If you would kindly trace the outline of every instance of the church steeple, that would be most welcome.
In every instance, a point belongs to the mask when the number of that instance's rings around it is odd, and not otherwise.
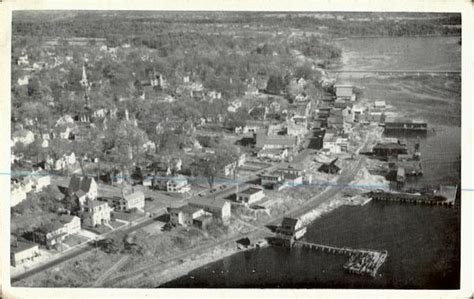
[[[83,64],[82,73],[82,78],[80,82],[80,83],[84,88],[84,96],[86,103],[86,105],[89,105],[89,100],[88,91],[90,86],[88,81],[86,71],[85,64]]]

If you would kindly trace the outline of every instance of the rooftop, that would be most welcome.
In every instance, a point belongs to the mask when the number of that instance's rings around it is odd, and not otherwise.
[[[221,208],[225,206],[227,203],[227,201],[220,199],[203,198],[201,199],[191,199],[189,202],[190,205],[192,205],[200,207]]]
[[[251,187],[247,189],[244,189],[246,190],[240,192],[241,194],[245,194],[250,195],[255,194],[262,191],[263,193],[263,189]]]
[[[38,247],[38,244],[32,242],[24,241],[20,241],[16,242],[13,242],[10,246],[11,251],[12,253],[16,253],[24,251],[34,247]]]

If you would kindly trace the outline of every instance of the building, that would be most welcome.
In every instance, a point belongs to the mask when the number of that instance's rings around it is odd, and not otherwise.
[[[267,188],[273,189],[280,190],[287,187],[291,187],[301,185],[303,182],[303,177],[300,173],[296,172],[288,172],[284,170],[275,170],[273,172],[261,175],[261,185]]]
[[[259,188],[251,187],[239,192],[237,197],[237,201],[244,203],[246,205],[250,205],[263,199],[265,196],[263,189]]]
[[[263,131],[259,131],[255,134],[256,142],[256,147],[266,149],[288,149],[292,150],[296,148],[299,143],[299,139],[298,136],[280,135],[269,135]]]
[[[229,219],[231,215],[231,205],[229,202],[222,199],[214,199],[205,198],[201,199],[193,199],[189,202],[189,206],[194,207],[205,209],[203,210],[212,214],[216,217],[221,219],[225,221]]]
[[[11,266],[15,267],[24,263],[29,260],[33,260],[40,255],[39,248],[38,244],[26,241],[19,241],[15,240],[13,244],[10,245],[10,258]]]
[[[257,157],[261,159],[267,159],[273,161],[283,161],[287,156],[288,158],[288,149],[278,149],[266,148],[268,149],[264,149],[260,150],[257,154]]]
[[[336,163],[338,159],[337,158],[335,159],[329,163],[323,163],[318,169],[318,171],[330,174],[339,174],[341,170],[340,167],[338,167]]]
[[[17,144],[18,143],[20,143],[26,146],[34,142],[35,138],[33,132],[29,131],[31,130],[22,129],[12,133],[12,144],[13,146]]]
[[[263,174],[261,176],[261,185],[266,187],[273,188],[273,186],[279,184],[283,182],[284,178],[283,174],[282,172],[274,171],[274,172]]]
[[[396,157],[399,155],[408,153],[406,144],[403,144],[399,142],[390,142],[388,143],[378,143],[373,147],[372,151],[374,155],[381,157],[388,158],[386,157],[392,156]]]
[[[425,122],[421,120],[398,119],[389,118],[391,119],[385,119],[385,126],[384,133],[399,132],[408,132],[427,133],[428,128],[428,124]]]
[[[168,208],[168,212],[170,216],[170,222],[174,225],[181,225],[185,227],[193,225],[196,218],[206,215],[206,213],[203,208],[187,205],[177,208]]]
[[[357,100],[356,99],[356,97],[354,93],[353,86],[348,84],[335,84],[334,87],[337,99],[343,99],[353,101]]]
[[[51,184],[51,178],[47,172],[33,172],[28,178],[28,179],[31,183],[33,190],[37,192],[40,191]]]
[[[384,101],[375,101],[374,104],[374,108],[379,109],[385,109],[386,107],[386,102]]]
[[[306,228],[302,223],[300,219],[285,217],[282,221],[281,225],[276,229],[277,233],[278,234],[282,236],[292,237],[296,240],[302,238],[306,232]]]
[[[55,246],[63,241],[68,235],[64,228],[64,224],[58,221],[48,223],[44,224],[37,229],[33,234],[35,242],[44,245],[48,248]]]
[[[20,183],[13,184],[12,182],[11,187],[11,207],[13,207],[25,200],[26,200],[27,196],[26,188],[25,188],[24,184]]]
[[[84,224],[90,226],[104,225],[109,226],[110,219],[111,213],[111,209],[107,202],[95,200],[87,199],[82,209],[82,219]]]
[[[96,182],[95,182],[94,178],[82,177],[75,176],[71,177],[68,189],[68,192],[70,196],[76,195],[78,198],[81,205],[84,204],[85,199],[88,198],[93,200],[97,198],[98,191],[98,187]]]
[[[61,215],[59,219],[59,222],[63,224],[63,230],[67,235],[71,235],[76,234],[81,230],[81,220],[79,217],[71,215]]]
[[[122,190],[122,197],[119,202],[117,207],[115,207],[119,210],[125,211],[129,211],[133,209],[137,209],[143,211],[144,211],[145,207],[145,196],[143,192],[141,191],[136,191],[132,188],[131,192],[127,192],[124,190]]]
[[[166,180],[166,190],[167,192],[178,193],[182,193],[189,192],[191,188],[187,178],[185,176],[179,175],[179,176],[171,178]]]

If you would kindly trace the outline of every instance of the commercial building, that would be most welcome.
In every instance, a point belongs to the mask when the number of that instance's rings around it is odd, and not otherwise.
[[[254,204],[254,203],[259,201],[265,197],[264,191],[260,188],[251,187],[239,192],[237,195],[237,201],[244,203],[245,205],[249,205]]]
[[[36,257],[40,255],[39,248],[38,244],[26,241],[14,241],[14,243],[10,245],[10,258],[11,266],[15,267],[22,264],[28,260],[32,260]]]

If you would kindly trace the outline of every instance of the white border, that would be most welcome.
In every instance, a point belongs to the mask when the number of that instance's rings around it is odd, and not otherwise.
[[[195,1],[187,0],[146,1],[142,0],[128,1],[121,0],[111,1],[95,1],[91,0],[75,1],[56,0],[46,1],[7,1],[0,4],[0,19],[3,25],[0,29],[0,40],[1,58],[0,111],[2,116],[0,128],[0,141],[2,145],[0,152],[0,173],[9,170],[10,152],[10,77],[11,29],[11,11],[24,9],[95,10],[211,10],[250,11],[409,11],[432,12],[458,12],[462,13],[462,124],[462,187],[474,189],[473,165],[469,153],[473,152],[474,134],[469,132],[472,127],[472,117],[470,112],[474,111],[473,94],[473,49],[472,45],[473,29],[473,14],[472,3],[466,0],[387,1],[347,0],[306,1],[302,0],[288,0],[282,1],[272,0],[239,0],[220,1],[204,0]],[[473,244],[472,231],[473,192],[462,192],[461,227],[462,244],[461,253],[461,289],[452,291],[402,290],[355,290],[341,289],[333,290],[243,289],[82,289],[11,288],[9,280],[9,252],[10,212],[7,198],[10,191],[9,177],[2,175],[0,179],[0,189],[3,195],[0,205],[3,217],[0,217],[1,239],[1,265],[0,272],[1,282],[0,297],[13,298],[58,298],[100,298],[109,297],[126,298],[149,297],[202,297],[207,298],[226,297],[230,298],[266,296],[286,298],[304,298],[365,297],[374,297],[409,298],[418,297],[463,298],[472,297],[473,291],[472,260]]]

